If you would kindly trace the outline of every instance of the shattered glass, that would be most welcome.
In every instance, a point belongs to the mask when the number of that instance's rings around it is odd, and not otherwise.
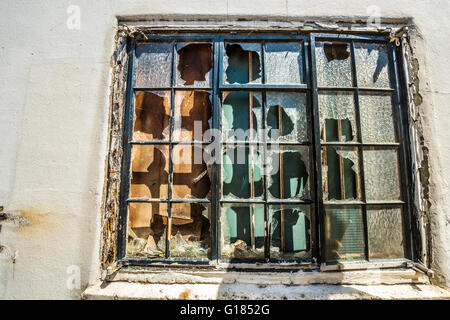
[[[131,152],[131,169],[130,198],[157,198],[168,199],[168,194],[169,150],[168,145],[133,145]]]
[[[317,42],[315,50],[316,62],[317,78],[318,86],[331,87],[350,87],[353,85],[352,78],[350,52],[350,47],[349,43],[341,42]]]
[[[363,149],[364,167],[364,174],[366,199],[375,201],[380,200],[400,200],[399,170],[398,165],[398,157],[396,149]]]
[[[224,81],[228,84],[261,84],[261,43],[225,43],[225,54],[223,58]]]
[[[265,48],[264,56],[266,83],[269,84],[299,84],[303,82],[303,74],[302,47],[301,43],[295,42],[280,43],[276,42],[277,43],[266,43]]]
[[[278,134],[272,137],[272,132],[268,130],[268,138],[273,141],[286,142],[303,142],[309,140],[307,115],[306,110],[306,96],[304,93],[288,92],[268,92],[267,95],[266,122],[266,128],[269,130],[277,130]]]
[[[367,220],[369,249],[369,259],[385,259],[404,258],[404,245],[402,223],[402,212],[401,207],[367,206]]]
[[[221,215],[221,258],[226,260],[237,259],[264,259],[264,205],[254,204],[223,204]]]
[[[172,43],[156,42],[138,45],[136,49],[136,56],[137,60],[136,65],[136,87],[171,87],[172,53]]]
[[[131,202],[128,207],[128,217],[127,240],[127,244],[126,253],[128,257],[149,257],[160,258],[164,257],[165,249],[165,231],[167,224],[167,204],[165,203],[151,202],[153,203]]]
[[[222,113],[222,121],[223,141],[242,141],[251,140],[255,141],[262,138],[260,138],[262,130],[262,97],[261,93],[255,92],[236,91],[234,92],[224,92],[223,96]],[[252,112],[250,116],[250,104]]]
[[[325,257],[327,261],[356,260],[361,260],[365,258],[365,252],[364,229],[362,213],[361,209],[357,207],[345,206],[337,206],[329,207],[325,207],[325,237],[326,241],[325,246],[326,252]]]
[[[396,136],[394,128],[394,119],[392,103],[392,98],[390,94],[382,94],[384,93],[373,94],[359,93],[360,106],[361,132],[363,142],[368,143],[388,143],[396,141]]]
[[[268,199],[310,199],[310,168],[309,147],[305,146],[280,146],[275,148],[273,147],[268,149],[268,183],[267,181],[268,195]]]
[[[167,141],[169,140],[171,109],[170,105],[171,95],[170,91],[143,91],[136,94],[135,101],[135,118],[133,136],[133,141],[143,141],[160,140]]]
[[[173,176],[172,199],[203,199],[210,196],[210,191],[211,181],[207,167],[203,160],[197,163],[195,156],[196,153],[202,155],[202,146],[184,145],[173,145]]]
[[[208,258],[210,253],[211,231],[211,213],[209,204],[199,203],[172,203],[171,216],[171,225],[170,250],[170,256],[173,257],[200,258]]]
[[[213,63],[212,58],[212,43],[177,43],[176,48],[177,65],[176,82],[177,86],[186,86],[207,87],[211,87],[211,80]]]
[[[270,244],[270,258],[277,260],[305,260],[311,257],[310,213],[309,206],[287,205],[271,205],[269,208],[269,222]]]
[[[325,201],[348,200],[360,199],[359,161],[357,148],[332,146],[322,147],[322,179],[323,197]]]
[[[209,92],[197,90],[193,91],[178,91],[177,89],[175,96],[174,125],[173,123],[173,141],[203,141],[203,135],[212,125],[212,111],[211,96]],[[195,126],[201,126],[198,132],[198,137],[194,136],[196,131],[194,130]]]
[[[377,87],[390,88],[390,83],[388,71],[388,50],[386,45],[384,44],[355,43],[355,62],[356,64],[358,87]]]
[[[321,92],[318,96],[319,112],[321,132],[321,140],[328,142],[354,142],[357,138],[356,129],[355,114],[354,97],[352,92],[337,91],[335,92]]]

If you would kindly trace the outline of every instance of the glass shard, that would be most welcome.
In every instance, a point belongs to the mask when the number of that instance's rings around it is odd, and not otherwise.
[[[367,211],[368,241],[369,239],[369,259],[383,259],[404,258],[404,248],[402,222],[402,211],[400,207],[368,206]]]
[[[129,203],[128,210],[128,218],[127,241],[126,255],[129,257],[146,257],[163,258],[165,251],[165,232],[168,220],[163,217],[167,217],[167,203]]]
[[[316,62],[317,78],[318,86],[331,87],[351,87],[352,85],[351,59],[350,58],[350,47],[349,43],[341,42],[317,42],[315,50]]]
[[[229,260],[236,259],[264,259],[264,206],[256,204],[251,205],[247,204],[223,204],[221,215],[221,258]]]
[[[358,87],[377,87],[390,88],[390,84],[388,70],[388,50],[386,45],[382,44],[355,43],[355,60],[356,64]]]
[[[318,95],[319,112],[321,131],[321,140],[325,142],[353,142],[357,140],[356,130],[355,113],[354,98],[353,93],[340,91],[334,92],[323,92]]]
[[[380,200],[400,200],[400,187],[399,180],[398,157],[396,149],[363,149],[364,167],[364,172],[366,199],[374,201]]]
[[[265,53],[264,57],[266,82],[268,84],[298,84],[303,83],[303,76],[302,47],[301,43],[291,42],[293,43],[266,43],[265,48]]]
[[[261,83],[261,43],[227,43],[225,46],[225,53],[223,61],[224,79],[227,84]]]
[[[364,231],[362,212],[360,208],[356,207],[341,206],[337,207],[325,207],[325,216],[326,260],[329,261],[354,260],[359,260],[364,259],[365,254]]]
[[[287,205],[271,205],[269,208],[270,259],[281,260],[305,260],[311,258],[310,213],[309,206]]]
[[[209,196],[211,183],[206,164],[203,161],[203,151],[201,146],[185,145],[175,145],[173,148],[173,176],[172,199],[203,199]]]
[[[212,116],[212,109],[210,93],[205,91],[196,90],[194,91],[176,91],[175,100],[175,107],[173,135],[173,141],[203,141],[203,135],[207,130],[211,128]]]
[[[156,145],[133,145],[131,152],[131,169],[130,198],[155,198],[168,199],[168,183],[169,161],[169,147],[166,145],[154,146]]]
[[[360,199],[359,161],[357,148],[328,146],[322,148],[322,178],[323,198],[325,201],[348,200]]]
[[[176,47],[177,51],[177,77],[176,82],[178,86],[186,86],[211,87],[211,71],[213,66],[212,57],[212,44],[208,43],[177,43]]]
[[[309,140],[307,115],[306,108],[306,95],[302,93],[287,92],[283,93],[279,92],[268,92],[267,95],[266,122],[266,128],[268,130],[268,136],[270,140],[284,142],[304,142]]]
[[[211,225],[210,220],[211,218],[210,205],[202,203],[173,203],[171,211],[171,222],[170,257],[200,258],[208,258],[210,253],[211,231]]]
[[[388,143],[397,141],[394,128],[394,119],[392,103],[392,98],[390,94],[371,94],[359,93],[361,125],[361,133],[363,142],[368,143]]]
[[[153,43],[138,45],[136,49],[136,87],[171,87],[172,53],[172,43],[155,42]]]
[[[135,103],[135,117],[133,137],[133,141],[139,141],[162,140],[167,141],[169,140],[170,122],[170,104],[171,96],[170,91],[145,91],[136,94]]]

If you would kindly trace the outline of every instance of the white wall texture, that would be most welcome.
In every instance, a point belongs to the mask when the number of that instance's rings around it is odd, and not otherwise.
[[[367,7],[377,4],[384,18],[402,18],[411,17],[423,36],[417,43],[416,51],[420,64],[421,93],[425,99],[423,105],[426,143],[430,150],[433,247],[433,267],[444,284],[450,285],[450,216],[448,204],[450,200],[450,97],[449,56],[450,4],[449,0],[345,0],[341,1],[319,0],[245,0],[163,0],[38,0],[1,0],[0,5],[0,204],[7,211],[21,211],[30,222],[29,226],[15,227],[4,226],[0,233],[0,242],[18,253],[14,262],[3,255],[0,261],[0,298],[54,298],[63,299],[78,298],[83,288],[98,277],[99,225],[106,151],[110,82],[110,60],[113,49],[118,16],[182,14],[193,15],[269,15],[283,19],[291,17],[319,17],[340,16],[344,18],[367,17]],[[67,286],[67,268],[72,265],[80,266],[81,275],[81,290],[69,290]],[[72,4],[81,8],[81,24],[79,30],[70,30],[66,24],[69,15],[66,10]]]

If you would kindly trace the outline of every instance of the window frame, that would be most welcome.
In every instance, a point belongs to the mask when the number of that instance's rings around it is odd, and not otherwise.
[[[138,91],[153,90],[171,90],[171,112],[173,117],[175,90],[203,90],[212,92],[212,128],[221,129],[221,91],[256,91],[264,93],[268,90],[306,92],[306,110],[310,123],[310,186],[311,192],[310,228],[312,244],[311,251],[313,262],[308,264],[323,263],[333,265],[339,262],[325,262],[325,236],[324,211],[325,205],[322,192],[322,177],[321,150],[324,143],[320,139],[320,131],[318,101],[319,90],[340,90],[354,92],[356,122],[358,141],[347,145],[358,147],[360,168],[363,164],[362,152],[363,146],[398,148],[399,181],[402,200],[398,202],[384,201],[375,203],[379,205],[388,205],[397,204],[402,205],[403,234],[405,257],[401,261],[415,260],[411,229],[412,201],[412,182],[410,141],[406,124],[408,120],[402,98],[401,77],[400,68],[404,68],[401,61],[397,61],[398,48],[389,42],[388,36],[360,34],[310,33],[294,34],[283,31],[266,34],[249,35],[211,32],[210,34],[188,32],[184,35],[181,29],[179,34],[148,34],[146,40],[127,39],[127,50],[129,57],[123,135],[123,155],[121,165],[121,181],[119,195],[119,205],[120,209],[117,221],[117,251],[116,260],[124,265],[146,266],[156,264],[209,265],[213,262],[231,262],[220,259],[220,248],[221,230],[220,226],[221,186],[221,164],[214,164],[211,179],[211,258],[126,258],[127,223],[127,200],[130,177],[131,143],[134,121],[134,99],[136,72],[136,61],[135,50],[137,43],[160,41],[172,41],[172,76],[170,88],[139,88]],[[296,85],[264,85],[264,51],[261,52],[261,72],[262,76],[261,84],[228,85],[223,83],[223,65],[224,41],[243,42],[262,41],[262,47],[266,41],[301,41],[303,45],[302,55],[304,84]],[[362,143],[359,116],[359,91],[371,93],[391,92],[394,115],[394,124],[398,142],[392,144]],[[176,86],[176,73],[175,45],[177,41],[210,41],[213,45],[213,68],[211,87]],[[351,67],[353,79],[353,87],[318,87],[315,54],[315,41],[341,41],[350,43],[351,51]],[[353,42],[384,43],[389,46],[389,62],[388,69],[392,89],[368,88],[358,88],[357,83]],[[356,204],[363,208],[365,251],[365,260],[357,260],[363,264],[373,262],[379,263],[384,260],[370,260],[368,249],[367,220],[363,170],[361,170],[361,201],[340,201],[335,205]],[[262,262],[257,260],[232,260],[233,263],[249,263]],[[172,169],[169,169],[169,184],[172,183]],[[265,220],[267,220],[266,198],[264,204]],[[207,202],[201,200],[183,201],[184,202]],[[266,100],[264,96],[262,107],[264,111]],[[171,155],[173,144],[171,140],[169,144]],[[249,199],[243,202],[255,203]],[[341,143],[329,143],[324,144],[336,145]],[[390,262],[397,259],[385,259]],[[266,251],[270,248],[265,244]],[[209,142],[202,142],[203,146]],[[303,202],[299,200],[295,204]]]

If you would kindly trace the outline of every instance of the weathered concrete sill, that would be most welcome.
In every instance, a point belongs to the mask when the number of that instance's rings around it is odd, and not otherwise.
[[[81,297],[85,299],[253,299],[390,299],[450,299],[450,292],[430,284],[428,277],[412,269],[395,269],[391,270],[376,270],[332,272],[302,271],[287,273],[266,272],[262,273],[203,271],[191,271],[187,272],[162,270],[153,272],[132,271],[120,272],[109,282],[99,282],[87,288]]]

